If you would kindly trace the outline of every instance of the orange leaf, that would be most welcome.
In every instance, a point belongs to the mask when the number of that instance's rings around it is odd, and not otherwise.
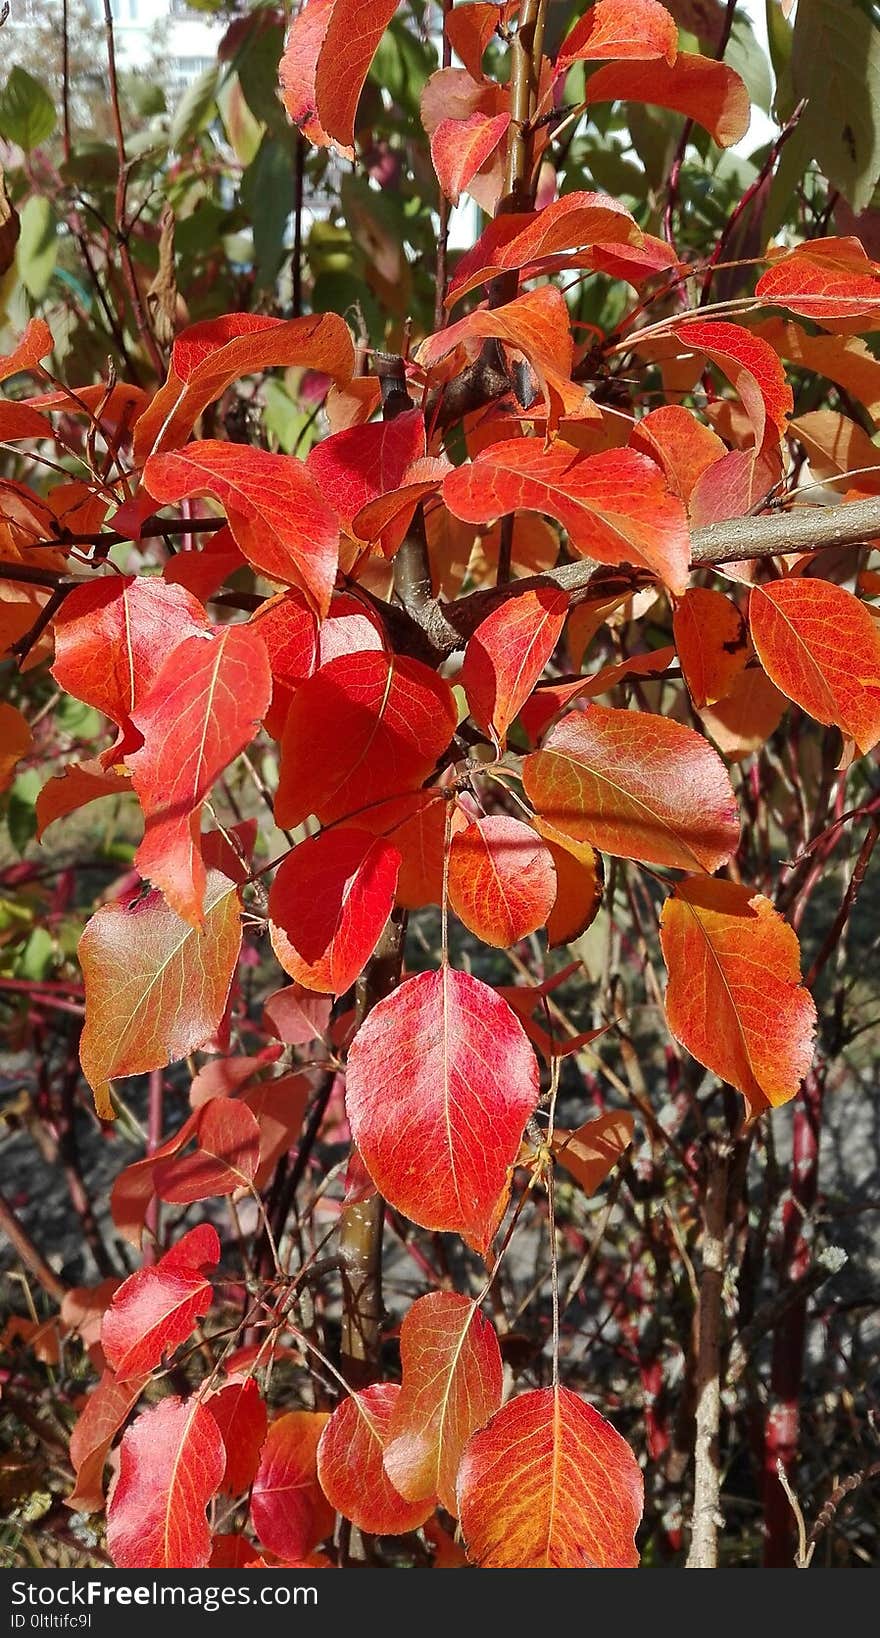
[[[508,1171],[515,1158],[524,1126],[538,1099],[538,1066],[523,1030],[511,1010],[489,987],[469,975],[445,968],[409,979],[372,1010],[358,1032],[349,1052],[346,1103],[353,1135],[375,1186],[397,1209],[424,1228],[455,1231],[482,1254],[487,1250],[505,1202]]]
[[[317,115],[315,81],[318,58],[336,0],[307,0],[290,24],[279,68],[281,99],[291,121],[299,126],[305,138],[316,146],[330,146],[330,140]]]
[[[613,1111],[588,1122],[573,1131],[558,1128],[554,1130],[551,1147],[554,1156],[578,1182],[587,1196],[593,1195],[633,1141],[634,1117],[628,1113]]]
[[[18,343],[11,353],[0,356],[0,383],[21,372],[33,372],[42,359],[50,353],[54,346],[53,338],[48,326],[42,319],[31,319]]]
[[[381,39],[397,8],[398,0],[334,0],[324,37],[318,52],[315,79],[317,116],[330,138],[345,148],[350,148],[354,141],[357,106],[372,61]]]
[[[297,689],[285,725],[275,812],[278,823],[291,828],[313,813],[326,825],[376,803],[420,786],[452,739],[458,717],[450,686],[421,662],[380,652],[360,652],[332,659]]]
[[[547,844],[556,870],[557,890],[554,904],[546,923],[548,946],[552,948],[575,941],[587,930],[594,920],[601,906],[605,879],[602,858],[588,842],[576,841],[562,833],[540,816],[535,816],[535,828]]]
[[[369,503],[400,488],[409,467],[426,455],[426,430],[422,410],[411,409],[391,420],[351,428],[331,435],[312,448],[305,466],[322,497],[335,508],[345,529],[351,531],[355,516]]]
[[[441,903],[447,818],[449,803],[443,790],[435,787],[370,807],[361,816],[359,822],[365,828],[391,842],[401,855],[401,862],[395,901],[404,908],[413,909]],[[468,820],[456,804],[450,822],[450,834],[463,827]]]
[[[254,1114],[244,1103],[217,1096],[202,1107],[195,1133],[196,1149],[192,1155],[159,1161],[154,1173],[154,1189],[159,1198],[169,1203],[186,1205],[198,1201],[232,1194],[239,1189],[248,1189],[253,1185],[260,1154],[260,1130]]]
[[[560,637],[568,607],[568,594],[548,586],[525,590],[510,597],[480,623],[469,640],[459,678],[465,690],[474,720],[503,748],[508,729],[534,688]]]
[[[107,1521],[107,1547],[114,1564],[122,1569],[167,1568],[201,1568],[208,1564],[212,1536],[206,1516],[207,1505],[220,1486],[226,1462],[221,1434],[206,1404],[193,1397],[186,1401],[170,1396],[139,1416],[122,1438],[118,1473],[109,1495]]]
[[[669,976],[665,1010],[671,1031],[696,1059],[743,1093],[751,1115],[793,1099],[811,1063],[816,1013],[812,998],[800,984],[800,954],[796,935],[766,898],[728,880],[690,880],[679,883],[662,910],[661,944]]]
[[[245,313],[226,315],[190,326],[175,339],[168,378],[135,425],[134,459],[141,466],[151,454],[180,447],[185,441],[202,412],[238,378],[274,367],[298,367],[317,370],[346,384],[354,370],[354,347],[348,328],[339,316],[330,312],[287,321]]]
[[[704,708],[700,714],[704,728],[728,760],[739,761],[761,748],[777,728],[787,707],[787,701],[757,664],[739,674],[729,695],[711,707]]]
[[[867,609],[852,593],[828,581],[791,577],[751,588],[748,616],[752,638],[763,667],[774,684],[818,722],[836,726],[854,741],[860,754],[868,753],[880,739],[880,632]]]
[[[637,64],[630,62],[612,62],[587,78],[585,99],[588,106],[601,102],[626,101],[662,107],[685,115],[707,130],[717,144],[725,148],[734,145],[744,137],[749,127],[751,104],[747,88],[738,74],[726,65],[696,54],[679,53],[672,65],[659,60]]]
[[[450,906],[469,929],[485,943],[506,949],[545,924],[558,894],[556,875],[551,853],[529,825],[505,815],[492,815],[474,821],[452,838],[449,851],[448,884]]]
[[[71,763],[58,775],[50,777],[40,791],[36,799],[37,839],[41,840],[49,825],[97,799],[110,795],[122,795],[132,793],[131,779],[112,770],[106,771],[98,760],[81,763]]]
[[[545,1569],[634,1568],[639,1562],[633,1539],[643,1511],[643,1484],[639,1467],[628,1445],[594,1408],[565,1387],[530,1390],[507,1404],[467,1445],[458,1479],[459,1517],[469,1557],[483,1568]]]
[[[219,775],[253,738],[270,701],[271,681],[265,645],[250,626],[216,627],[186,640],[170,655],[147,697],[131,718],[145,742],[128,760],[132,782],[145,816],[145,833],[134,860],[139,871],[163,892],[171,908],[195,926],[202,925],[205,871],[200,849],[200,821],[202,805]]]
[[[862,338],[820,334],[810,335],[798,323],[772,319],[755,327],[753,335],[764,340],[783,358],[799,367],[810,370],[841,387],[865,406],[874,421],[880,417],[880,363]]]
[[[88,1513],[100,1511],[104,1506],[103,1473],[112,1442],[118,1430],[139,1398],[147,1380],[146,1376],[119,1383],[108,1369],[102,1375],[98,1384],[91,1389],[70,1437],[69,1454],[76,1481],[74,1489],[65,1501],[73,1511]]]
[[[483,451],[470,464],[456,468],[444,481],[443,498],[455,514],[473,523],[485,523],[519,508],[549,514],[566,528],[572,548],[584,555],[615,565],[629,563],[657,574],[674,592],[685,590],[689,563],[689,539],[683,506],[669,491],[654,461],[629,449],[617,449],[586,457],[560,439],[547,449],[541,438],[506,441]]]
[[[791,311],[815,320],[871,317],[880,312],[880,279],[875,264],[869,260],[860,241],[853,237],[815,239],[780,257],[758,280],[755,293],[758,299],[787,308]]]
[[[687,505],[695,485],[703,472],[725,455],[726,449],[721,439],[709,428],[705,426],[687,409],[680,405],[665,405],[651,412],[635,425],[629,446],[652,457],[662,467],[669,489]]]
[[[383,1459],[385,1471],[400,1494],[411,1501],[436,1499],[454,1517],[457,1508],[455,1482],[464,1448],[472,1433],[486,1422],[501,1405],[504,1370],[496,1333],[475,1302],[451,1291],[437,1291],[417,1300],[409,1309],[401,1326],[400,1341],[403,1381],[389,1421]]]
[[[654,714],[593,706],[565,717],[550,733],[543,749],[524,759],[523,788],[539,814],[567,836],[587,841],[609,853],[675,868],[713,871],[732,857],[738,844],[740,828],[735,799],[722,762],[702,737],[680,724]]]
[[[673,634],[684,677],[694,705],[698,710],[727,696],[748,661],[748,644],[745,622],[737,606],[721,592],[703,588],[690,588],[675,606],[673,613]]]
[[[678,54],[678,32],[674,17],[656,0],[599,0],[580,20],[561,45],[556,68],[565,70],[575,61],[651,60],[662,57],[671,65]]]
[[[116,1115],[109,1094],[108,1078],[144,1073],[193,1052],[214,1034],[223,1016],[240,949],[241,925],[236,887],[218,872],[211,871],[207,879],[204,927],[199,932],[172,912],[158,892],[134,902],[103,907],[89,920],[77,947],[85,984],[86,1019],[80,1045],[82,1071],[93,1090],[99,1117],[108,1120]]]
[[[194,441],[178,452],[152,456],[145,470],[145,481],[157,500],[173,502],[196,495],[213,495],[224,508],[233,537],[245,558],[270,580],[301,587],[320,616],[328,610],[337,570],[339,530],[337,517],[304,464],[289,456],[216,440]]]
[[[460,258],[449,285],[446,306],[451,305],[478,284],[486,283],[505,271],[529,269],[531,274],[541,270],[541,262],[565,252],[574,252],[599,242],[606,244],[641,244],[643,234],[626,208],[608,195],[586,192],[576,192],[565,195],[540,211],[500,215],[489,223],[474,247]]]
[[[423,1524],[434,1508],[433,1498],[406,1501],[393,1486],[383,1466],[383,1453],[388,1437],[391,1418],[402,1391],[397,1383],[376,1383],[343,1400],[328,1422],[318,1446],[318,1476],[330,1505],[363,1530],[372,1534],[403,1535]]]
[[[302,841],[281,864],[270,891],[269,904],[273,949],[286,973],[308,989],[340,996],[355,982],[375,947],[394,904],[401,855],[395,847],[365,831],[341,826]]]
[[[477,111],[464,119],[448,118],[441,121],[431,135],[430,144],[433,165],[443,191],[454,205],[458,203],[461,194],[495,151],[510,126],[510,114],[506,110],[491,116]],[[37,436],[41,435],[25,433],[21,436]]]
[[[25,756],[32,746],[32,734],[27,721],[20,710],[5,702],[0,702],[0,791],[4,790],[13,780],[17,763]]]
[[[102,1322],[101,1341],[106,1359],[120,1381],[146,1374],[192,1334],[198,1320],[207,1313],[213,1300],[213,1291],[204,1269],[217,1267],[221,1246],[214,1227],[204,1223],[185,1234],[155,1265],[141,1268],[125,1280],[115,1292]]]
[[[682,346],[703,354],[728,377],[741,400],[754,430],[756,447],[760,448],[769,436],[768,425],[781,437],[787,429],[787,416],[792,412],[793,398],[778,357],[767,343],[738,325],[719,320],[705,321],[681,321],[673,332]]]
[[[254,1527],[264,1548],[287,1561],[304,1558],[333,1528],[333,1510],[319,1489],[316,1461],[318,1443],[329,1418],[325,1412],[293,1411],[270,1423],[252,1490],[251,1513]]]

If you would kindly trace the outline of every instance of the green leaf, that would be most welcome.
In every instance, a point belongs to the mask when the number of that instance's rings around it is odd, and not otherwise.
[[[294,198],[293,162],[289,146],[266,134],[256,157],[242,178],[241,199],[252,221],[256,287],[265,290],[274,283],[285,253],[284,237]]]
[[[812,155],[833,187],[837,187],[857,213],[867,207],[880,177],[880,31],[856,0],[810,0],[798,7],[793,40],[791,67],[794,95],[810,99],[800,123],[809,135]]]
[[[47,198],[36,195],[27,200],[20,213],[21,228],[16,257],[19,274],[28,294],[38,302],[47,292],[55,269],[58,251],[57,224],[53,210]]]
[[[172,148],[178,151],[197,135],[208,127],[216,114],[216,101],[220,75],[220,64],[213,64],[206,70],[186,89],[172,116],[169,134],[169,141]]]
[[[16,144],[28,153],[51,136],[56,124],[56,114],[53,99],[43,85],[17,64],[11,71],[0,97],[0,132],[7,140]]]
[[[754,33],[751,22],[744,15],[737,15],[734,21],[731,36],[724,57],[725,63],[739,74],[748,89],[751,101],[766,113],[770,111],[773,87],[767,58]]]

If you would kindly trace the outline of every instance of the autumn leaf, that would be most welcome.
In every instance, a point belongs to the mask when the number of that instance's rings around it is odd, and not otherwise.
[[[665,1008],[671,1031],[697,1060],[743,1093],[751,1116],[793,1099],[811,1063],[816,1013],[812,999],[800,982],[800,954],[796,935],[766,897],[731,881],[695,879],[679,883],[662,910],[661,943],[669,977]]]
[[[401,1535],[420,1527],[434,1509],[433,1497],[406,1501],[395,1488],[383,1466],[383,1455],[393,1411],[402,1391],[398,1384],[379,1382],[345,1398],[335,1410],[321,1436],[318,1451],[318,1474],[322,1489],[332,1507],[362,1530],[379,1535]]]
[[[575,1179],[588,1197],[594,1195],[603,1181],[632,1143],[635,1120],[630,1113],[613,1111],[587,1122],[573,1130],[556,1127],[553,1132],[550,1145],[553,1155]]]
[[[296,690],[285,725],[275,812],[278,823],[290,829],[314,812],[323,825],[358,813],[361,809],[420,786],[452,739],[457,720],[455,701],[447,682],[419,661],[382,652],[360,652],[332,659]]]
[[[765,745],[780,724],[788,702],[757,664],[741,672],[728,695],[713,706],[703,708],[700,714],[703,727],[726,758],[739,762]]]
[[[179,645],[155,679],[153,689],[131,718],[145,743],[126,760],[145,819],[144,837],[134,858],[139,871],[161,889],[171,908],[194,926],[202,925],[206,874],[200,848],[202,806],[219,775],[251,741],[268,706],[272,683],[265,646],[251,626],[215,627]]]
[[[112,769],[106,771],[98,760],[79,764],[69,763],[60,774],[50,777],[39,792],[35,804],[35,813],[37,824],[37,839],[41,840],[49,825],[97,799],[110,795],[130,795],[132,787],[128,776]]]
[[[184,329],[174,342],[168,379],[135,424],[134,459],[140,467],[150,455],[182,446],[202,412],[238,378],[274,367],[299,367],[320,371],[344,384],[353,376],[354,348],[349,330],[339,315],[328,313],[288,320],[247,313],[234,313],[201,322]]]
[[[490,222],[475,245],[462,256],[449,283],[446,305],[451,305],[476,286],[487,283],[504,272],[527,270],[527,277],[541,270],[541,264],[566,252],[574,253],[594,244],[641,244],[642,232],[626,208],[608,195],[586,192],[572,192],[553,202],[540,211],[500,215]]]
[[[52,334],[44,320],[35,317],[29,321],[23,334],[11,353],[0,355],[0,383],[19,373],[35,371],[37,365],[53,350],[54,344]]]
[[[721,760],[703,738],[679,723],[652,714],[592,706],[564,717],[549,734],[543,749],[524,759],[523,788],[539,815],[564,834],[620,856],[680,869],[715,871],[732,856],[739,842],[739,823],[735,798]]]
[[[32,746],[32,736],[30,726],[21,711],[16,707],[5,702],[0,702],[0,791],[4,790],[12,781],[17,763],[25,756]]]
[[[781,437],[787,429],[787,418],[793,408],[793,398],[778,357],[766,341],[737,325],[719,320],[688,320],[680,321],[672,333],[684,347],[704,355],[727,376],[741,400],[754,430],[756,447],[760,449],[772,431]]]
[[[193,442],[180,451],[150,457],[145,470],[145,482],[158,501],[174,502],[196,495],[213,495],[225,510],[232,535],[247,561],[270,580],[300,587],[321,617],[328,611],[337,570],[339,532],[337,516],[304,464],[291,457],[212,439]]]
[[[104,1317],[100,1339],[107,1361],[119,1381],[145,1375],[192,1334],[197,1321],[206,1315],[214,1297],[212,1287],[203,1270],[218,1264],[221,1244],[212,1226],[203,1224],[182,1237],[156,1264],[139,1269],[119,1286]]]
[[[777,258],[758,281],[755,293],[757,298],[814,320],[871,318],[880,311],[880,280],[876,264],[869,260],[860,241],[853,237],[814,239]]]
[[[265,1549],[286,1561],[302,1559],[333,1529],[334,1514],[317,1481],[317,1444],[329,1419],[326,1412],[293,1411],[275,1419],[269,1424],[251,1494],[251,1515],[255,1531]]]
[[[396,895],[397,904],[408,910],[441,903],[447,828],[451,837],[468,822],[459,805],[454,804],[451,815],[448,789],[437,786],[383,802],[369,808],[360,816],[359,823],[394,846],[401,856]]]
[[[673,16],[656,0],[598,0],[563,41],[557,60],[557,69],[567,69],[574,61],[650,60],[662,57],[671,65],[678,54],[678,32]]]
[[[557,889],[553,907],[545,923],[549,948],[576,941],[592,923],[601,907],[605,878],[603,860],[589,842],[576,840],[560,831],[545,819],[536,815],[534,825],[550,851],[556,874]]]
[[[747,662],[749,652],[745,621],[736,605],[721,592],[704,588],[690,588],[673,609],[673,633],[683,674],[694,706],[698,710],[728,695]]]
[[[747,133],[750,121],[751,105],[748,90],[739,75],[728,66],[697,54],[679,53],[673,63],[657,60],[639,63],[628,61],[610,62],[588,77],[585,98],[587,106],[620,100],[657,106],[685,115],[707,130],[718,145],[727,148],[739,142]]]
[[[863,604],[845,588],[824,580],[791,577],[752,587],[749,604],[749,626],[758,656],[772,683],[820,723],[834,725],[853,740],[860,754],[867,754],[880,739],[880,630]]]
[[[281,99],[291,121],[298,126],[307,140],[317,146],[329,146],[331,141],[317,116],[315,80],[318,58],[336,0],[306,0],[290,23],[279,68]]]
[[[140,1397],[148,1376],[118,1381],[112,1371],[105,1370],[98,1384],[91,1389],[71,1434],[69,1446],[69,1455],[75,1478],[75,1487],[64,1502],[74,1511],[84,1513],[99,1512],[104,1506],[103,1473],[115,1435]]]
[[[212,1538],[205,1509],[222,1482],[226,1457],[220,1432],[207,1405],[194,1396],[185,1401],[171,1396],[141,1414],[124,1435],[120,1448],[119,1467],[107,1504],[107,1548],[116,1567],[122,1569],[202,1568],[208,1563]]]
[[[449,851],[448,886],[450,905],[471,932],[487,944],[507,949],[546,923],[557,897],[557,880],[551,852],[530,826],[507,815],[490,815],[472,822],[452,837]]]
[[[354,144],[357,106],[372,61],[381,39],[397,8],[397,0],[334,0],[317,58],[315,74],[315,101],[317,116],[327,135],[345,151]]]
[[[695,486],[702,474],[728,452],[721,438],[684,406],[672,404],[651,411],[635,425],[630,440],[631,447],[652,457],[662,468],[669,489],[688,506]]]
[[[409,468],[426,455],[426,431],[424,417],[420,409],[411,409],[391,420],[351,428],[333,434],[315,446],[307,458],[306,469],[320,493],[336,511],[344,527],[350,531],[359,512],[372,501],[399,488]]]
[[[238,1496],[249,1490],[257,1472],[268,1427],[267,1409],[255,1379],[245,1376],[226,1383],[205,1401],[220,1432],[225,1452],[225,1465],[221,1488],[227,1495]]]
[[[522,591],[510,597],[479,624],[468,642],[459,680],[465,690],[474,720],[503,748],[508,729],[543,672],[561,634],[568,607],[568,594],[550,586]]]
[[[346,1104],[353,1135],[375,1185],[397,1210],[425,1228],[456,1231],[482,1254],[487,1250],[505,1202],[508,1170],[516,1156],[522,1130],[538,1099],[538,1066],[519,1021],[490,988],[472,976],[445,968],[409,979],[368,1014],[348,1052]]]
[[[574,352],[568,309],[561,293],[549,284],[493,309],[479,309],[426,339],[418,350],[418,360],[425,369],[432,370],[459,347],[480,338],[497,338],[523,355],[534,371],[544,398],[550,432],[556,431],[562,415],[581,413],[586,409],[598,418],[598,412],[589,400],[584,405],[584,390],[571,381]]]
[[[442,119],[430,135],[431,158],[441,187],[453,205],[457,205],[462,193],[498,147],[510,125],[510,111],[487,114],[477,111],[462,119]]]
[[[397,848],[367,832],[348,827],[337,827],[301,842],[281,864],[270,891],[269,904],[274,952],[287,973],[306,988],[335,995],[343,994],[354,982],[373,951],[394,904],[400,857]]]
[[[96,1108],[101,1119],[115,1118],[108,1083],[111,1077],[144,1073],[192,1053],[214,1034],[223,1016],[241,945],[241,921],[235,884],[213,870],[207,877],[204,927],[200,930],[181,920],[155,891],[132,903],[104,906],[89,920],[79,942],[78,953],[85,985],[86,1019],[79,1049],[83,1072],[95,1095]]]
[[[566,1387],[548,1387],[524,1393],[503,1407],[467,1445],[458,1477],[459,1519],[469,1557],[482,1568],[547,1569],[634,1568],[639,1561],[633,1538],[643,1510],[643,1483],[638,1465],[626,1442],[594,1408]]]
[[[185,1204],[231,1194],[238,1190],[252,1188],[260,1155],[260,1128],[254,1115],[244,1103],[217,1096],[202,1107],[195,1133],[196,1149],[193,1154],[159,1161],[154,1173],[154,1189],[159,1198],[173,1204]]]
[[[76,587],[67,595],[54,621],[55,655],[52,673],[61,688],[110,717],[120,731],[116,743],[99,758],[104,767],[120,760],[143,742],[131,721],[133,712],[144,702],[169,656],[188,638],[204,630],[209,620],[203,606],[186,590],[156,578],[113,575]]]
[[[503,1367],[496,1333],[475,1302],[452,1291],[437,1291],[419,1299],[409,1308],[401,1327],[400,1340],[403,1380],[388,1425],[383,1457],[385,1471],[400,1494],[410,1501],[437,1499],[450,1515],[457,1514],[456,1477],[466,1442],[501,1406]]]
[[[690,548],[685,513],[680,501],[670,493],[654,461],[629,449],[617,449],[586,456],[559,438],[548,450],[541,438],[510,440],[482,451],[471,463],[457,468],[445,479],[442,496],[452,512],[472,523],[485,523],[521,508],[550,515],[565,527],[573,550],[614,565],[629,563],[657,574],[674,592],[683,592],[687,582]]]

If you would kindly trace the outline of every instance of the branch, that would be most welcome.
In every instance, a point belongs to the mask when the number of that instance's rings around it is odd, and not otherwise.
[[[719,1435],[721,1404],[720,1344],[727,1190],[730,1146],[719,1142],[710,1150],[703,1208],[702,1267],[699,1290],[696,1431],[694,1498],[688,1568],[717,1568],[717,1542],[719,1521],[720,1477]]]

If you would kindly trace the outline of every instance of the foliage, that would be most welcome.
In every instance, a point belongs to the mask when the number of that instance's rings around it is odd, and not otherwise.
[[[11,1038],[47,1067],[38,1119],[52,1121],[57,1081],[78,1213],[102,1282],[66,1291],[7,1205],[2,1224],[59,1315],[49,1318],[77,1515],[103,1510],[103,1468],[115,1456],[102,1542],[118,1567],[326,1566],[627,1567],[646,1560],[718,1563],[719,1440],[753,1473],[770,1563],[792,1562],[792,1517],[775,1469],[795,1476],[807,1299],[830,1270],[811,1249],[823,1101],[867,1026],[867,997],[845,951],[880,824],[871,771],[880,734],[879,580],[866,555],[880,528],[876,263],[872,258],[874,17],[853,0],[823,0],[771,25],[779,138],[742,158],[751,98],[770,100],[769,70],[734,1],[716,15],[648,0],[602,0],[570,19],[540,0],[443,4],[310,0],[292,19],[266,5],[233,16],[214,64],[172,109],[145,95],[131,111],[112,74],[107,140],[86,140],[22,66],[0,88],[8,205],[0,208],[8,350],[0,360],[0,644],[7,659],[0,775],[8,792],[0,973]],[[88,1087],[112,1152],[139,1145],[112,1187],[112,1250],[81,1189],[75,1124]],[[620,1341],[606,1379],[579,1345],[594,1288]],[[779,1185],[772,1112],[795,1099],[792,1177]],[[467,197],[484,217],[463,254],[452,249],[451,207]],[[763,1383],[736,1355],[773,1334]],[[393,1241],[399,1263],[383,1310],[382,1269]],[[45,1341],[21,1316],[3,1343]],[[815,42],[857,25],[845,50]],[[775,1271],[767,1238],[782,1201]]]

